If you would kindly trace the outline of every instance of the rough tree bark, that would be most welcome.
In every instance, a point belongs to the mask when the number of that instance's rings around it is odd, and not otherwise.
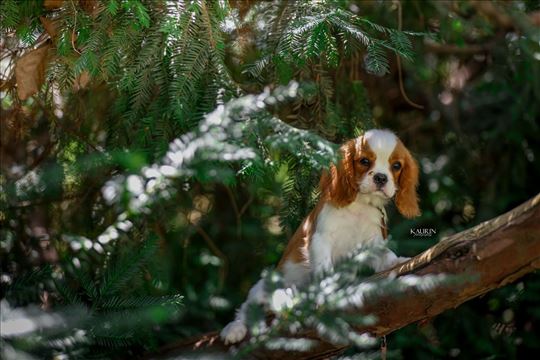
[[[378,277],[387,276],[390,271],[396,271],[399,277],[406,274],[424,275],[441,273],[470,276],[476,280],[436,288],[427,292],[410,291],[399,297],[389,297],[380,299],[356,311],[362,313],[375,315],[378,320],[375,325],[357,330],[380,336],[385,335],[409,324],[431,318],[449,309],[454,308],[471,299],[508,284],[528,273],[540,268],[540,193],[530,200],[505,214],[447,238],[409,261],[391,270],[373,276]],[[219,339],[217,331],[172,344],[162,349],[159,354],[154,354],[154,358],[163,356],[175,358],[196,358],[204,352],[210,358],[226,358],[228,349]],[[252,353],[252,358],[263,359],[323,359],[340,353],[345,350],[346,346],[323,343],[307,352],[289,352],[260,349]],[[315,332],[307,330],[303,335],[317,339]]]

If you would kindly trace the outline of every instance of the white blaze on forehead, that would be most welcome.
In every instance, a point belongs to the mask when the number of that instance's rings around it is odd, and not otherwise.
[[[395,195],[397,188],[396,184],[390,168],[389,159],[393,152],[398,142],[398,140],[395,134],[388,130],[370,130],[364,134],[364,139],[372,152],[375,156],[375,161],[360,182],[359,187],[360,192],[364,194],[374,193],[382,191],[386,195],[386,199],[393,197]],[[374,181],[375,174],[381,174],[386,175],[387,181],[382,187]]]
[[[376,129],[368,131],[364,135],[364,137],[367,141],[371,149],[376,155],[376,167],[388,167],[388,160],[394,149],[397,143],[397,138],[395,134],[388,130],[381,130]]]

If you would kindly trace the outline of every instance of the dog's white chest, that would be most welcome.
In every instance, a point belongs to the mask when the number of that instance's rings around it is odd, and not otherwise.
[[[318,217],[314,237],[319,241],[327,242],[331,254],[332,262],[347,254],[361,246],[369,244],[373,242],[382,240],[381,225],[383,214],[379,209],[362,201],[358,200],[345,207],[341,208],[337,208],[329,204],[325,204]]]

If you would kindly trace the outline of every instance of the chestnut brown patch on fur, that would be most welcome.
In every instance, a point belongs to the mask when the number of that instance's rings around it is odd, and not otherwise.
[[[371,150],[367,141],[362,137],[356,139],[350,140],[340,148],[341,157],[337,164],[332,164],[329,170],[323,172],[320,182],[321,198],[329,202],[336,207],[342,207],[347,205],[354,201],[358,192],[358,185],[359,181],[370,168],[360,164],[360,160],[364,157],[368,158],[373,165],[376,158],[375,153]]]
[[[417,193],[417,188],[419,180],[419,171],[417,163],[410,153],[399,139],[395,148],[389,159],[389,165],[391,169],[394,162],[399,161],[402,166],[400,170],[396,171],[392,171],[394,177],[394,181],[398,188],[395,199],[396,206],[399,212],[406,218],[412,218],[420,215],[419,201]]]
[[[277,267],[280,271],[285,263],[289,261],[296,264],[301,263],[309,264],[309,247],[313,233],[315,232],[317,218],[324,204],[324,201],[319,201],[317,205],[303,221],[289,241],[283,255],[278,264]]]

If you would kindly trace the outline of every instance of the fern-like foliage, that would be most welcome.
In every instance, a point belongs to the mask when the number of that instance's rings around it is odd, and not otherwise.
[[[350,78],[352,92],[345,93],[334,85],[341,80],[338,69],[345,62],[361,58],[367,71],[381,76],[389,71],[388,53],[393,52],[406,59],[412,58],[410,35],[368,21],[333,2],[257,2],[242,18],[236,3],[213,0],[168,1],[122,0],[44,2],[4,0],[0,4],[1,35],[11,50],[5,57],[13,63],[35,46],[51,46],[44,64],[46,76],[37,94],[27,101],[18,100],[15,74],[3,82],[2,103],[15,107],[14,113],[23,114],[37,106],[36,116],[47,120],[48,133],[55,143],[50,148],[54,172],[38,170],[5,186],[11,203],[64,196],[69,200],[51,204],[50,212],[63,212],[65,218],[55,220],[50,242],[60,255],[47,267],[36,261],[35,271],[21,272],[16,266],[4,295],[10,319],[28,318],[38,323],[38,329],[3,336],[1,344],[33,354],[66,354],[73,358],[114,357],[123,349],[146,349],[158,342],[151,326],[173,320],[182,299],[175,291],[161,291],[159,269],[160,246],[168,236],[161,223],[178,214],[175,201],[190,203],[198,190],[216,184],[256,184],[265,190],[281,188],[281,224],[289,233],[317,200],[317,184],[320,171],[337,158],[336,144],[373,124],[365,88],[359,78]],[[233,56],[244,25],[253,28],[246,41],[256,49],[248,61],[240,61]],[[197,223],[191,220],[175,231],[182,232],[184,262],[188,262],[188,241]],[[9,222],[23,229],[19,208],[9,212]],[[30,304],[38,303],[53,310],[47,315]],[[219,255],[219,247],[206,238],[206,247]],[[38,320],[49,314],[53,319],[49,322]],[[191,292],[193,284],[186,284],[185,289]]]
[[[389,72],[386,49],[392,51],[406,59],[412,59],[412,44],[408,36],[421,34],[400,31],[376,24],[349,11],[335,6],[332,2],[322,2],[313,3],[301,2],[284,12],[279,5],[270,3],[261,5],[268,8],[262,11],[268,15],[267,20],[279,30],[277,34],[273,32],[269,34],[266,42],[269,53],[245,70],[253,76],[260,79],[267,66],[283,61],[291,66],[304,67],[314,62],[322,64],[331,68],[336,68],[342,57],[363,49],[366,53],[366,70],[374,74],[383,75]]]
[[[122,255],[115,263],[108,266],[106,272],[104,273],[102,282],[98,292],[94,293],[96,297],[98,293],[100,298],[107,298],[120,291],[134,276],[139,271],[141,266],[156,252],[156,242],[148,241],[138,248],[135,254],[131,253]]]
[[[52,267],[48,265],[36,268],[22,274],[13,281],[6,289],[4,296],[10,299],[13,305],[16,306],[26,305],[39,300],[39,295],[44,281],[49,280],[52,272]]]
[[[107,354],[112,356],[123,348],[148,341],[151,336],[153,326],[172,320],[183,302],[183,297],[179,295],[138,295],[130,291],[129,284],[136,280],[148,258],[156,252],[156,241],[151,239],[139,246],[132,247],[114,259],[109,259],[102,264],[102,275],[96,278],[93,270],[80,265],[67,268],[67,272],[60,272],[53,282],[43,282],[50,279],[52,268],[48,266],[38,269],[19,277],[8,289],[2,307],[2,321],[8,321],[1,326],[7,330],[2,335],[2,340],[7,347],[12,341],[25,343],[24,350],[43,356],[61,351],[75,358],[86,358],[91,354],[93,346],[106,347],[100,356]],[[27,293],[21,290],[33,288],[54,292],[62,306],[51,314],[44,313],[31,305],[23,310],[11,309],[12,305],[21,305],[20,300]],[[17,323],[10,322],[19,318],[24,318],[39,325],[20,332]],[[36,300],[26,297],[26,303]],[[71,326],[76,326],[78,330],[73,332]]]

